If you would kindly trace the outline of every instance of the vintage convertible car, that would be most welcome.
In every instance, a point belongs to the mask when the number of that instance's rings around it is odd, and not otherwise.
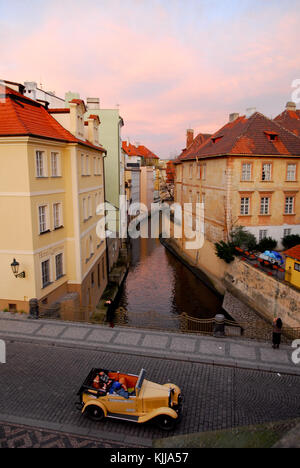
[[[101,421],[104,417],[142,423],[152,420],[163,430],[170,430],[174,428],[175,424],[179,422],[182,412],[182,399],[180,387],[170,383],[162,385],[146,380],[145,377],[146,372],[143,368],[138,375],[128,374],[101,369],[93,368],[78,391],[79,399],[78,408],[93,421]]]

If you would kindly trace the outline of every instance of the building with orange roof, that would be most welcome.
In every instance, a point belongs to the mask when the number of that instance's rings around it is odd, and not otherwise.
[[[106,151],[97,138],[98,120],[91,118],[86,130],[84,124],[85,105],[81,102],[73,102],[67,113],[58,109],[53,113],[47,109],[48,105],[31,99],[24,95],[22,85],[11,83],[9,87],[4,84],[0,88],[0,147],[1,169],[0,176],[1,196],[0,211],[4,228],[0,234],[0,309],[29,311],[29,299],[37,298],[41,307],[49,307],[55,302],[68,300],[78,306],[87,306],[87,311],[97,304],[107,284],[106,240],[96,235],[99,221],[105,224],[104,212],[95,213],[97,206],[104,201],[104,175],[103,162]]]
[[[228,123],[212,135],[199,135],[189,143],[176,160],[175,199],[183,208],[186,203],[186,216],[183,228],[191,235],[196,230],[195,209],[196,203],[202,203],[204,210],[204,245],[199,251],[185,250],[186,236],[181,239],[174,239],[178,247],[205,271],[221,292],[223,288],[222,281],[226,265],[215,256],[214,242],[230,240],[230,233],[235,226],[242,226],[255,235],[258,241],[265,237],[271,237],[277,240],[279,248],[282,237],[288,234],[300,234],[300,193],[299,176],[300,138],[274,121],[257,112],[248,117],[231,114]]]
[[[291,248],[283,252],[286,258],[286,268],[285,279],[294,286],[295,286],[300,289],[300,245]]]
[[[296,135],[300,137],[300,109],[296,109],[296,104],[292,102],[288,102],[285,111],[284,111],[276,117],[275,117],[274,121],[278,123],[288,130],[292,132]]]

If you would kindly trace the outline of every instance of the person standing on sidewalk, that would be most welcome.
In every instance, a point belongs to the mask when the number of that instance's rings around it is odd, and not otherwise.
[[[274,318],[273,323],[273,328],[272,343],[273,343],[272,347],[275,349],[279,349],[279,347],[281,340],[282,325],[282,320],[279,318]]]

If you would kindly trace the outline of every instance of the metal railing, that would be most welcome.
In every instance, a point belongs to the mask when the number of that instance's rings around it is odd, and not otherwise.
[[[41,307],[39,317],[46,319],[59,319],[64,321],[77,322],[92,323],[110,326],[115,326],[182,333],[191,334],[198,334],[212,336],[215,334],[216,318],[201,319],[192,317],[185,313],[177,316],[166,316],[155,311],[151,311],[140,313],[129,312],[122,307],[116,310],[113,322],[109,323],[104,315],[101,319],[93,319],[93,310],[91,307],[65,308],[61,311],[55,310],[53,315],[53,308],[45,307]],[[271,342],[273,329],[271,324],[262,325],[261,321],[259,322],[235,322],[224,318],[224,335],[230,337],[237,337],[267,342]],[[300,327],[295,328],[284,326],[282,330],[282,342],[288,344],[296,339],[300,339]]]

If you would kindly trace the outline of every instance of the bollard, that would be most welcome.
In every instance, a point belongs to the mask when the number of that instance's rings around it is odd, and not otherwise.
[[[225,316],[222,314],[217,314],[215,317],[214,331],[213,335],[216,337],[224,337],[225,335]]]
[[[38,300],[35,298],[29,300],[30,311],[29,314],[29,318],[34,319],[38,319],[39,317],[39,309]]]

